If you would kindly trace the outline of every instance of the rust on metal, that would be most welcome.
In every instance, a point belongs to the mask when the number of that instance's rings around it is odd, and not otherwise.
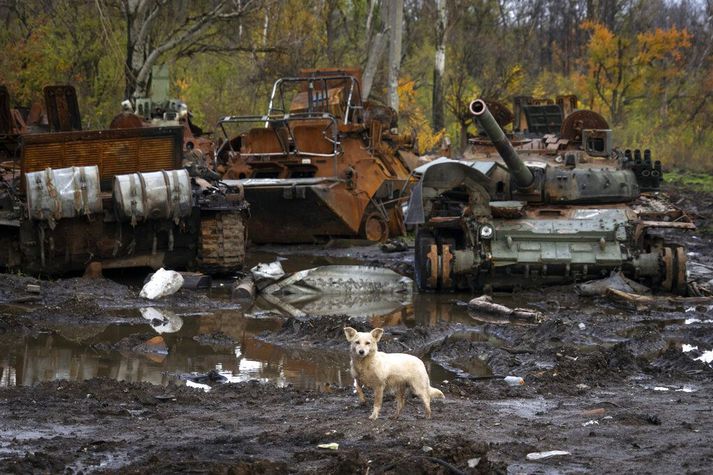
[[[240,269],[244,261],[248,207],[240,186],[229,186],[210,177],[204,178],[192,164],[195,151],[185,145],[185,126],[141,127],[81,131],[80,126],[76,96],[71,86],[45,87],[47,113],[33,106],[26,114],[27,126],[17,109],[8,110],[6,88],[0,88],[0,124],[12,134],[0,134],[0,266],[32,273],[57,274],[84,269],[88,265],[100,265],[104,268],[151,267],[193,268],[209,272],[230,273]]]
[[[378,241],[403,233],[404,228],[400,205],[406,198],[401,192],[409,190],[411,168],[409,162],[397,153],[409,147],[408,141],[392,131],[396,117],[391,109],[362,102],[358,70],[303,70],[297,77],[281,78],[275,82],[267,114],[262,116],[231,116],[223,118],[219,124],[227,139],[217,153],[217,170],[228,183],[239,182],[244,186],[247,200],[251,202],[250,239],[254,242],[312,242],[333,237],[358,237]]]

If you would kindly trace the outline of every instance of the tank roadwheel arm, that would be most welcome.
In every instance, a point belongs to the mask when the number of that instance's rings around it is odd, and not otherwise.
[[[688,287],[687,278],[687,255],[684,247],[678,246],[674,248],[674,281],[673,292],[680,295],[686,295]]]
[[[446,290],[455,288],[455,283],[452,277],[453,251],[455,248],[455,241],[451,239],[445,239],[442,243],[437,244],[436,240],[430,232],[424,231],[417,232],[415,248],[415,272],[416,282],[419,290],[424,291],[435,291],[441,289]]]
[[[418,290],[422,291],[437,290],[438,272],[438,253],[435,238],[430,232],[419,229],[416,234],[414,262],[415,272],[415,279]]]
[[[665,277],[661,284],[663,289],[680,295],[685,295],[687,291],[687,256],[684,248],[679,246],[669,247],[668,246],[663,248],[663,260]]]
[[[365,212],[362,222],[360,232],[361,237],[370,241],[377,242],[385,242],[389,236],[389,229],[388,222],[380,212],[376,211]]]

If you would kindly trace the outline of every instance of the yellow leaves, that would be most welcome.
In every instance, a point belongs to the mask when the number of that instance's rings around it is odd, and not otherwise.
[[[185,101],[184,96],[184,95],[189,88],[190,87],[190,83],[188,79],[188,78],[183,77],[185,78],[180,78],[176,79],[174,83],[176,87],[178,95],[178,97]]]
[[[399,82],[397,89],[400,103],[399,120],[402,128],[414,130],[416,138],[416,147],[419,154],[424,154],[435,149],[442,141],[446,133],[445,129],[438,131],[434,131],[422,107],[418,104],[417,95],[416,82],[408,78],[402,78]]]
[[[639,34],[633,38],[616,35],[604,25],[587,21],[582,24],[583,28],[591,32],[583,62],[587,77],[587,87],[589,95],[608,108],[610,116],[616,124],[623,119],[624,106],[630,104],[634,99],[645,97],[651,102],[659,100],[657,96],[664,95],[674,79],[682,77],[683,71],[682,65],[686,52],[691,45],[691,35],[685,30],[680,30],[674,27],[666,30],[660,29]]]

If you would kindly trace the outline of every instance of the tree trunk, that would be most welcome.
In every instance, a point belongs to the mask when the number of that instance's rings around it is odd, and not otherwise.
[[[387,105],[391,107],[398,113],[399,107],[398,82],[400,69],[403,27],[403,16],[404,0],[391,0],[388,4],[388,15],[389,35],[390,39],[389,44],[387,85]]]
[[[374,35],[369,51],[367,61],[362,79],[362,97],[365,102],[368,98],[373,84],[374,79],[385,50],[387,42],[387,32],[380,32]]]
[[[432,127],[435,132],[439,131],[443,129],[445,124],[444,99],[443,77],[445,68],[446,38],[447,13],[446,0],[435,0],[437,13],[436,28],[436,46],[433,79],[432,110]]]
[[[148,39],[147,35],[142,35],[141,31],[144,24],[145,17],[149,2],[146,0],[127,0],[124,4],[124,13],[127,24],[127,51],[125,67],[125,99],[136,97],[144,97],[146,90],[146,83],[141,88],[137,83],[137,76],[139,71],[143,65],[148,52]],[[142,94],[137,96],[138,93]]]
[[[464,153],[468,145],[468,138],[467,134],[468,126],[467,122],[461,121],[460,124],[460,154]]]

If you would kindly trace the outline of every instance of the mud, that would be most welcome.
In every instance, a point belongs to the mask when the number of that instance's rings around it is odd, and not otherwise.
[[[211,291],[184,290],[157,303],[139,299],[140,280],[129,275],[97,280],[71,279],[48,281],[6,274],[0,278],[0,469],[1,473],[74,472],[171,473],[186,471],[217,473],[595,473],[706,473],[713,462],[713,413],[709,395],[713,388],[710,359],[713,348],[713,306],[703,305],[663,310],[638,308],[604,298],[577,295],[572,286],[494,296],[494,300],[510,307],[533,307],[545,315],[543,322],[507,320],[474,312],[457,302],[468,301],[469,295],[416,295],[368,314],[290,317],[268,308],[244,308],[230,300],[229,281],[215,281]],[[347,324],[362,331],[380,325],[386,329],[379,349],[417,354],[427,364],[433,385],[445,392],[445,401],[433,401],[433,419],[424,419],[420,402],[410,399],[399,421],[391,419],[396,401],[387,395],[379,421],[369,421],[370,406],[359,406],[348,372],[349,359],[342,329]],[[409,275],[410,253],[383,253],[376,247],[253,247],[249,258],[255,263],[281,257],[287,271],[322,265],[364,263],[383,265]],[[688,238],[692,280],[703,283],[713,278],[713,240],[707,223],[713,222],[711,196],[681,193],[673,197],[697,212],[701,228]],[[563,449],[571,454],[529,462],[527,453]],[[502,379],[509,374],[524,377],[525,385],[508,386]],[[27,284],[40,284],[40,294],[27,292]],[[317,447],[324,443],[338,443],[336,451]]]

